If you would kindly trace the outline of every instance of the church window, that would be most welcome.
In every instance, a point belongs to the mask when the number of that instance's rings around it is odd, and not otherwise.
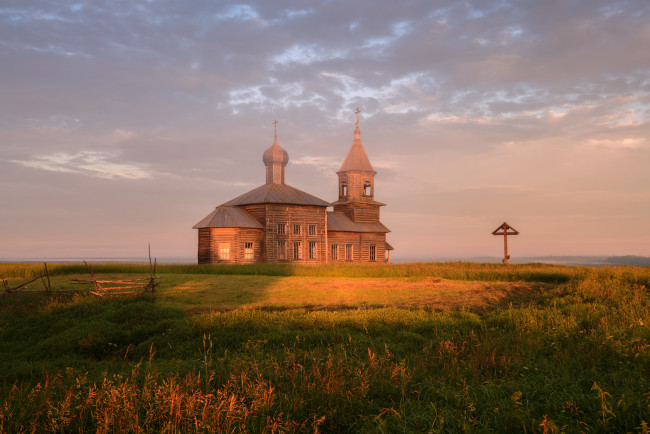
[[[285,224],[281,223],[277,225],[277,233],[281,235],[284,235],[285,233]]]
[[[230,258],[230,243],[219,243],[219,259],[222,260],[229,260]]]
[[[302,255],[301,242],[294,242],[293,245],[293,259],[296,260],[300,260],[302,259]]]
[[[277,258],[280,259],[285,259],[287,258],[286,249],[286,241],[282,240],[281,240],[277,242]]]
[[[315,225],[309,225],[308,230],[308,234],[311,235],[316,235],[317,233],[317,226]]]
[[[338,260],[338,244],[332,244],[331,247],[330,259],[333,260]]]
[[[372,188],[371,184],[367,183],[365,184],[364,185],[364,196],[371,196],[372,194]]]
[[[341,195],[342,197],[346,197],[348,195],[347,190],[347,184],[343,183],[342,185],[341,183]]]
[[[309,259],[317,259],[317,243],[314,241],[310,241],[309,244]]]
[[[370,247],[369,256],[369,260],[372,261],[376,261],[376,247],[375,245],[371,245]]]
[[[351,244],[346,244],[345,249],[345,259],[349,261],[353,260],[353,245]]]
[[[244,255],[245,259],[250,260],[254,259],[254,252],[253,243],[251,242],[246,242],[245,245],[244,251]]]
[[[296,235],[300,235],[301,233],[301,225],[299,224],[294,224],[293,227],[293,233]]]

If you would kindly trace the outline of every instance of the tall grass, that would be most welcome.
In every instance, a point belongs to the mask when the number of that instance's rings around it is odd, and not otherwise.
[[[584,278],[588,275],[603,276],[616,276],[627,280],[635,279],[638,284],[648,284],[650,280],[650,267],[624,266],[604,267],[568,266],[537,264],[486,264],[453,262],[448,263],[360,264],[331,264],[309,265],[279,264],[259,264],[237,265],[222,264],[208,265],[184,264],[165,264],[156,266],[159,274],[202,274],[247,275],[322,277],[394,278],[407,277],[435,277],[453,280],[506,281],[524,281],[552,283],[556,284]],[[0,278],[26,278],[35,276],[43,271],[43,264],[2,263],[0,267]],[[121,273],[142,274],[149,273],[149,264],[91,264],[96,273]],[[87,272],[85,264],[48,264],[49,271],[54,275],[82,274]]]
[[[417,264],[396,268],[396,272],[447,273],[464,280],[491,270],[506,276],[546,276],[547,271],[565,277],[560,282],[541,285],[539,296],[527,306],[496,307],[479,315],[463,310],[440,312],[423,309],[378,308],[337,311],[286,310],[236,310],[188,315],[149,296],[108,300],[77,296],[44,298],[18,294],[0,299],[0,432],[40,431],[159,432],[462,432],[643,432],[650,422],[650,298],[647,269],[626,267],[600,268],[543,266],[502,267],[460,264]],[[342,273],[345,267],[299,267],[297,272]],[[350,267],[350,273],[370,273],[387,267]]]

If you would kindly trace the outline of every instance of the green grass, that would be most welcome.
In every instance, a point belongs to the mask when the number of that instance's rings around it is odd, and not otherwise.
[[[52,295],[16,294],[0,297],[0,432],[39,431],[104,431],[261,432],[267,431],[376,432],[554,432],[642,432],[650,421],[650,269],[641,267],[578,267],[452,263],[448,264],[397,264],[386,267],[329,265],[313,267],[259,266],[158,266],[162,284],[156,294],[116,298],[61,294]],[[148,273],[148,265],[92,265],[103,278],[130,277]],[[71,278],[85,277],[85,267],[50,264],[53,288],[67,288]],[[18,282],[41,271],[38,265],[0,265],[0,275]]]
[[[508,281],[529,281],[553,283],[563,283],[581,276],[587,268],[539,264],[515,265],[452,262],[454,263],[413,263],[383,264],[327,264],[308,266],[285,264],[217,265],[167,264],[157,266],[157,272],[164,274],[202,274],[325,277],[364,277],[368,278],[421,277],[436,277],[457,280]],[[43,264],[0,263],[0,278],[25,278],[37,275],[43,271]],[[91,264],[95,273],[149,273],[149,264],[103,264]],[[85,264],[48,264],[49,271],[54,275],[82,274],[87,272]],[[634,267],[602,267],[605,276],[614,270],[627,269],[633,271]]]

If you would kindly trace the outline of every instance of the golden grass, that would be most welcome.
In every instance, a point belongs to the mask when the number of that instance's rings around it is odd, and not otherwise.
[[[443,311],[449,311],[463,308],[473,311],[481,312],[512,303],[516,305],[527,304],[535,298],[541,288],[540,284],[517,282],[478,282],[454,281],[436,278],[339,278],[293,277],[225,276],[202,276],[202,278],[173,285],[162,285],[160,293],[162,302],[167,305],[178,307],[194,312],[199,311],[264,308],[278,309],[299,308],[322,309],[355,309],[361,307],[388,307],[421,308]]]

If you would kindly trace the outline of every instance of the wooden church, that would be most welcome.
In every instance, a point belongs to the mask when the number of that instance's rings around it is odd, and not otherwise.
[[[353,143],[337,174],[339,179],[338,200],[330,203],[291,186],[285,183],[285,169],[289,159],[288,153],[277,144],[277,121],[275,131],[274,144],[263,153],[263,161],[266,167],[266,183],[219,206],[192,228],[198,229],[198,264],[279,262],[296,263],[351,262],[388,262],[392,248],[386,241],[386,233],[390,232],[380,221],[380,207],[386,205],[375,200],[374,178],[376,174],[361,143],[358,110]],[[328,207],[333,207],[333,211],[328,211]]]

